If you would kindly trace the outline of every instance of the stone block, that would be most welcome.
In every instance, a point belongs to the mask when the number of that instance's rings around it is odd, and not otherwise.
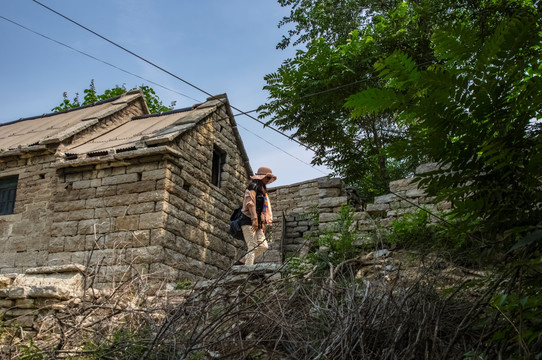
[[[172,243],[175,241],[175,236],[173,233],[162,228],[157,228],[159,229],[151,229],[150,232],[150,245],[157,245],[164,246],[165,244]]]
[[[71,298],[80,294],[80,292],[74,293],[70,291],[67,288],[50,285],[48,286],[33,286],[28,289],[28,296],[36,298],[49,298],[67,300]]]
[[[85,249],[86,237],[85,235],[80,235],[76,236],[64,237],[64,248],[63,250],[67,252],[80,251]]]
[[[428,163],[419,165],[416,169],[415,172],[417,174],[421,174],[433,171],[439,170],[439,168],[438,163],[434,162],[430,163]]]
[[[145,264],[160,263],[164,261],[164,248],[161,246],[147,246],[149,247],[135,248],[131,249],[127,249],[126,254],[126,261],[131,264]]]
[[[130,205],[123,205],[111,207],[96,208],[95,211],[95,217],[96,219],[105,218],[109,218],[107,219],[114,217],[124,216],[128,213],[130,206],[136,206],[139,204],[134,204]]]
[[[103,202],[105,207],[126,206],[134,203],[139,202],[134,194],[125,194],[121,195],[117,195],[104,198],[104,202]]]
[[[53,266],[70,264],[71,262],[71,253],[66,253],[62,252],[64,253],[51,253],[48,255],[47,262],[48,265],[53,265]]]
[[[126,167],[122,166],[117,166],[119,167],[113,167],[111,170],[111,175],[114,176],[126,174]]]
[[[399,192],[407,190],[412,188],[413,184],[413,178],[406,178],[408,179],[403,179],[392,181],[390,183],[390,191],[395,192]]]
[[[125,174],[106,177],[102,178],[102,185],[105,186],[110,185],[114,185],[128,183],[137,182],[139,177],[137,173],[132,173],[128,174]]]
[[[319,189],[315,187],[308,187],[310,188],[300,189],[299,194],[299,196],[304,197],[315,197],[319,195]]]
[[[144,163],[131,165],[126,168],[126,173],[140,173],[149,172],[157,169],[158,167],[158,163],[150,162],[152,163]],[[160,171],[164,172],[164,169]]]
[[[66,212],[60,212],[55,214],[54,219],[53,221],[57,222],[76,221],[90,219],[94,218],[94,209],[82,209],[78,210],[73,210]]]
[[[8,309],[14,306],[14,301],[9,299],[0,299],[0,308],[4,308]]]
[[[154,181],[164,179],[166,178],[166,173],[165,169],[157,169],[153,170],[149,170],[142,172],[142,175],[141,180],[143,181],[150,180]],[[150,163],[149,166],[151,166]]]
[[[444,202],[439,202],[436,206],[437,209],[441,211],[448,210],[452,209],[452,203],[447,201],[442,201]]]
[[[119,184],[117,187],[117,195],[128,194],[133,194],[150,191],[155,191],[156,187],[155,181],[148,180],[150,181],[140,181],[133,183]]]
[[[8,289],[8,297],[11,299],[23,299],[27,297],[27,290],[25,287],[13,285],[13,286]]]
[[[71,261],[74,263],[83,264],[87,264],[88,262],[89,257],[91,256],[91,252],[85,251],[84,252],[84,248],[81,248],[80,251],[71,252]]]
[[[96,197],[100,199],[107,197],[116,195],[116,191],[117,187],[116,185],[105,186],[102,184],[101,186],[96,188]]]
[[[341,194],[341,188],[337,187],[331,187],[329,188],[320,188],[318,194],[320,198],[322,198],[339,197]]]
[[[89,180],[82,180],[80,181],[74,181],[72,184],[72,189],[75,190],[90,188],[91,186],[91,181]]]
[[[157,211],[155,206],[155,202],[147,202],[145,203],[141,203],[133,204],[129,206],[126,212],[127,215],[141,214],[146,213]]]
[[[116,230],[137,230],[139,225],[139,215],[132,215],[130,216],[125,216],[118,218],[115,219],[115,226]]]
[[[26,298],[28,299],[18,299],[16,300],[14,305],[16,308],[23,309],[30,309],[35,308],[35,300],[30,298]]]
[[[323,177],[317,179],[319,188],[341,187],[342,187],[342,180],[339,178],[335,178]]]
[[[425,191],[423,189],[419,189],[418,188],[414,189],[411,189],[406,191],[406,196],[409,197],[414,198],[421,197],[425,197],[426,195]]]
[[[74,201],[59,202],[55,202],[54,205],[54,211],[57,212],[64,212],[68,211],[79,210],[85,208],[85,201],[87,200],[72,200]]]
[[[34,315],[20,315],[8,320],[6,320],[5,323],[6,326],[12,326],[16,325],[17,327],[28,328],[33,328],[34,322]]]
[[[399,199],[395,194],[386,194],[388,195],[384,195],[375,197],[374,202],[374,204],[379,204],[390,203]]]
[[[139,215],[139,229],[143,230],[148,229],[153,229],[164,228],[166,223],[166,214],[159,212],[150,213],[144,214]]]
[[[347,204],[347,197],[345,196],[339,196],[341,197],[329,198],[324,198],[319,200],[319,204],[318,204],[320,208],[329,208],[336,207]]]
[[[38,252],[36,251],[32,251],[30,252],[25,252],[17,253],[16,256],[15,262],[16,266],[25,268],[28,267],[35,267],[39,265],[38,262],[40,259],[38,256]]]
[[[179,271],[173,267],[163,264],[155,263],[151,265],[149,271],[149,278],[155,277],[158,279],[164,279],[168,281],[176,281],[179,277]]]
[[[11,236],[7,241],[5,245],[5,251],[8,252],[13,253],[17,252],[26,251],[27,250],[26,241],[26,237],[20,236],[15,237]]]
[[[78,235],[94,235],[95,233],[99,236],[101,234],[112,231],[112,219],[102,219],[96,218],[98,219],[87,220],[83,220],[79,222],[78,229]]]
[[[339,215],[335,213],[322,213],[320,214],[319,215],[319,222],[322,223],[326,223],[336,221],[339,217]]]
[[[153,191],[145,192],[137,194],[137,200],[133,202],[136,202],[141,203],[148,202],[163,201],[168,199],[167,193],[163,190],[155,190]]]

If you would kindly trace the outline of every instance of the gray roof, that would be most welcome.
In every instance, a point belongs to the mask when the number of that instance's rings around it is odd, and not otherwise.
[[[132,120],[116,128],[81,145],[65,148],[64,153],[72,155],[90,154],[91,155],[103,152],[112,152],[121,151],[138,147],[155,145],[167,143],[186,131],[196,126],[197,123],[212,113],[216,107],[206,107],[202,109],[185,109],[169,112],[163,115],[153,115],[133,118]]]
[[[72,110],[24,119],[4,124],[0,124],[0,152],[12,150],[23,147],[28,147],[53,143],[57,143],[95,124],[102,118],[121,110],[125,107],[132,101],[142,95],[138,92],[115,98],[114,98],[89,106],[82,107]]]
[[[20,120],[0,125],[0,157],[44,149],[49,145],[60,145],[63,141],[75,135],[79,135],[73,143],[67,141],[57,149],[59,155],[57,166],[79,166],[85,159],[97,161],[110,155],[123,152],[127,155],[135,156],[149,153],[142,148],[159,150],[158,147],[164,147],[171,151],[169,143],[185,132],[193,128],[224,104],[227,116],[230,120],[247,173],[252,174],[250,164],[226,95],[224,94],[208,98],[206,102],[189,108],[170,111],[158,114],[149,114],[141,91],[135,90],[118,97],[95,104],[58,113],[54,113]],[[100,126],[98,131],[85,132],[85,130],[99,123],[101,119],[120,111],[136,100],[142,101],[144,116],[127,117],[123,122]]]

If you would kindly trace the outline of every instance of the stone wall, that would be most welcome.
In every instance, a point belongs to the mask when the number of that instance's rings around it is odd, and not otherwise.
[[[239,257],[244,243],[230,236],[228,232],[229,217],[242,195],[246,180],[248,176],[228,115],[223,106],[219,111],[213,115],[213,119],[205,121],[197,127],[197,131],[192,131],[182,136],[177,142],[179,157],[176,162],[176,168],[167,182],[168,197],[164,204],[164,210],[167,215],[166,224],[163,232],[162,245],[165,250],[163,266],[173,271],[180,271],[178,278],[193,280],[200,278],[212,278],[232,264],[235,258]],[[212,184],[212,154],[215,146],[221,149],[227,156],[222,173],[222,180],[219,187]]]
[[[390,182],[390,189],[391,193],[376,197],[373,203],[367,204],[361,204],[351,189],[345,186],[340,179],[323,177],[305,182],[269,189],[275,218],[273,228],[273,241],[282,243],[282,256],[299,252],[304,253],[311,244],[309,238],[313,235],[332,229],[331,225],[338,219],[341,206],[349,204],[354,211],[354,230],[359,236],[359,242],[363,243],[368,240],[378,240],[379,236],[390,229],[392,223],[406,213],[418,212],[423,208],[433,213],[437,213],[449,210],[452,204],[443,202],[435,204],[433,198],[426,195],[423,189],[419,189],[413,178],[402,179]],[[416,168],[416,175],[434,169],[435,164],[426,164]],[[432,221],[437,221],[435,217],[430,217]]]
[[[121,282],[132,276],[140,275],[170,282],[184,279],[193,280],[213,277],[222,269],[227,268],[240,253],[243,243],[232,238],[227,232],[229,217],[241,196],[249,174],[225,105],[202,123],[167,145],[138,149],[81,159],[58,161],[54,154],[56,146],[44,154],[31,154],[0,160],[0,176],[19,175],[14,214],[0,216],[0,273],[21,273],[31,267],[82,264],[91,270],[95,287],[108,286]],[[226,153],[226,162],[222,170],[222,181],[220,187],[211,183],[213,150],[216,146]]]
[[[83,275],[84,267],[73,265],[69,266],[34,268],[28,268],[24,274],[14,274],[0,275],[0,317],[4,329],[12,329],[12,335],[9,331],[3,331],[1,340],[2,344],[10,341],[10,335],[19,340],[27,340],[36,336],[40,330],[44,331],[46,327],[55,324],[56,315],[81,303],[83,292]]]

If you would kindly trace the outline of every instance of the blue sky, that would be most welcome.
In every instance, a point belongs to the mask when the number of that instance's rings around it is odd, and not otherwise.
[[[286,58],[293,56],[295,49],[279,50],[275,48],[286,28],[278,29],[277,24],[290,11],[273,0],[201,0],[197,1],[167,0],[146,1],[138,0],[95,0],[91,1],[39,0],[44,4],[130,50],[211,94],[227,93],[231,104],[244,111],[252,111],[267,100],[267,92],[262,90],[265,75],[275,71]],[[131,88],[144,84],[153,87],[166,106],[176,100],[175,108],[183,108],[204,100],[207,95],[158,70],[44,8],[31,0],[1,0],[0,15],[42,34],[155,83],[151,83],[95,60],[19,27],[0,17],[0,42],[2,49],[0,60],[0,123],[51,112],[52,108],[61,102],[63,92],[67,91],[70,99],[87,88],[93,78],[98,93],[119,84]],[[272,185],[285,185],[323,176],[329,173],[328,168],[308,166],[313,154],[246,116],[235,116],[254,171],[261,165],[270,166],[279,179]]]

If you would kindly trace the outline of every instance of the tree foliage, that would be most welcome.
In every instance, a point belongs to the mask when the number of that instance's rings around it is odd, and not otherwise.
[[[394,156],[400,157],[414,152],[438,162],[441,169],[430,173],[420,181],[441,199],[452,201],[455,206],[454,214],[468,221],[478,223],[482,244],[493,249],[510,249],[523,236],[533,232],[538,234],[520,242],[524,246],[535,244],[540,237],[542,194],[540,190],[542,175],[541,111],[542,107],[541,48],[542,38],[540,13],[535,5],[529,1],[507,2],[490,1],[482,4],[470,17],[472,21],[448,21],[435,30],[431,38],[431,46],[437,61],[425,67],[408,54],[400,50],[376,63],[375,67],[384,86],[367,89],[351,96],[346,104],[354,118],[368,114],[393,112],[398,114],[397,120],[409,132],[400,146],[396,146]],[[380,97],[387,101],[373,101]]]
[[[117,85],[113,88],[107,89],[101,94],[97,94],[94,83],[92,79],[89,87],[83,91],[84,95],[83,102],[79,101],[79,93],[76,93],[75,97],[70,101],[66,92],[63,93],[64,100],[57,106],[52,109],[53,112],[57,112],[88,105],[122,95],[128,91],[124,84],[121,86]],[[151,113],[157,113],[171,110],[175,107],[175,102],[173,102],[168,106],[163,105],[153,88],[146,85],[142,85],[138,87],[144,94],[148,108]]]
[[[440,23],[447,14],[444,3],[432,3],[424,7],[403,2],[391,1],[378,2],[371,1],[323,0],[314,1],[284,0],[279,2],[284,6],[292,6],[291,14],[283,19],[280,25],[297,24],[277,47],[284,48],[293,41],[294,45],[306,44],[306,50],[298,50],[295,57],[284,62],[277,71],[265,77],[267,85],[263,88],[269,92],[269,101],[260,108],[262,118],[269,117],[269,121],[283,130],[288,131],[315,150],[314,164],[324,163],[350,183],[358,185],[366,197],[389,191],[388,184],[390,180],[406,176],[421,161],[415,152],[401,159],[390,157],[389,147],[407,135],[404,127],[396,121],[394,112],[366,114],[352,117],[350,110],[344,107],[347,97],[366,88],[382,87],[382,80],[378,78],[373,64],[384,56],[392,54],[395,49],[402,49],[421,63],[433,60],[429,38],[435,24]],[[385,98],[377,97],[374,101],[385,102]]]

